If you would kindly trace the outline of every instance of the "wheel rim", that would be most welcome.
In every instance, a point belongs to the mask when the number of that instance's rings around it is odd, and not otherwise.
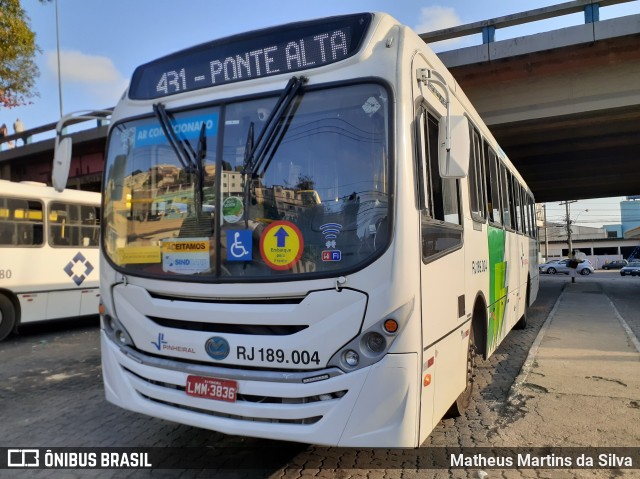
[[[555,274],[556,272],[557,271],[553,268],[549,268],[548,271],[549,274]]]

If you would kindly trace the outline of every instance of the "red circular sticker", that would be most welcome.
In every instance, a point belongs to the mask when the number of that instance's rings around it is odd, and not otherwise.
[[[284,270],[291,269],[301,258],[304,247],[304,241],[301,233],[298,227],[289,221],[275,221],[268,226],[261,235],[260,242],[260,250],[261,256],[267,265],[274,270]]]

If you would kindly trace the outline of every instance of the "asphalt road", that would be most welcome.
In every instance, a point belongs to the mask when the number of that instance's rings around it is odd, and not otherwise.
[[[423,469],[415,451],[381,451],[329,448],[232,436],[173,423],[125,411],[105,402],[103,391],[100,362],[98,318],[23,327],[20,335],[11,337],[0,345],[0,447],[83,447],[224,448],[232,454],[241,454],[245,457],[258,456],[265,451],[278,451],[267,467],[261,470],[225,468],[215,471],[205,470],[195,461],[196,469],[168,470],[52,470],[10,471],[0,471],[0,477],[43,477],[64,478],[87,477],[243,477],[282,478],[313,477],[340,478],[361,477],[379,478],[394,477],[477,477],[470,472]],[[502,424],[507,423],[512,412],[506,405],[509,392],[539,331],[569,278],[561,276],[543,276],[537,303],[530,309],[529,326],[523,331],[512,331],[490,359],[479,363],[472,405],[463,417],[443,420],[422,446],[492,447]],[[598,282],[632,329],[640,337],[640,278],[620,277],[617,272],[600,272],[577,281]]]

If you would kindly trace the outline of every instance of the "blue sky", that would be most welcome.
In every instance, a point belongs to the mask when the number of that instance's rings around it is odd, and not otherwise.
[[[515,2],[500,0],[441,0],[437,3],[408,0],[324,0],[320,1],[280,0],[239,0],[222,2],[213,0],[185,0],[181,2],[162,0],[58,0],[60,50],[62,69],[62,104],[64,113],[82,110],[93,110],[114,106],[126,87],[133,71],[137,65],[186,47],[232,34],[299,20],[363,11],[385,11],[420,33],[558,4],[560,0],[522,0]],[[57,121],[60,115],[57,66],[55,2],[43,4],[35,0],[22,0],[41,52],[35,57],[41,73],[36,85],[40,96],[32,99],[32,104],[8,110],[0,108],[0,124],[6,123],[11,134],[15,118],[21,118],[27,129]],[[496,40],[579,24],[584,21],[581,13],[496,32]],[[640,1],[631,2],[601,9],[600,19],[640,13]],[[600,209],[597,223],[616,223],[619,199],[611,199]],[[447,45],[435,45],[436,51],[481,43],[480,36],[476,35]],[[572,204],[572,211],[591,209],[579,217],[593,223],[592,208],[581,204]],[[553,218],[565,214],[563,205],[549,205],[548,216]],[[555,214],[556,206],[561,214]]]

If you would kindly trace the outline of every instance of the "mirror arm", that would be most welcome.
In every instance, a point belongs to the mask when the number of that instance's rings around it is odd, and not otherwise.
[[[426,85],[429,89],[435,93],[437,93],[433,84],[440,86],[444,92],[445,96],[446,118],[446,125],[445,148],[448,154],[451,149],[451,125],[450,102],[450,91],[448,86],[444,77],[435,70],[426,68],[421,68],[417,70],[417,76],[418,82]]]
[[[52,182],[56,190],[60,192],[65,189],[68,178],[68,174],[71,157],[71,139],[64,143],[64,154],[65,158],[61,158],[61,140],[64,134],[63,130],[66,124],[71,122],[76,123],[87,120],[102,120],[107,118],[112,115],[112,110],[87,110],[67,114],[61,117],[57,123],[55,129],[56,133],[54,143],[54,155],[52,173]]]
[[[113,110],[85,110],[83,111],[78,111],[66,114],[60,118],[56,125],[56,130],[55,146],[57,146],[63,133],[62,131],[67,123],[72,120],[101,120],[111,116]]]

